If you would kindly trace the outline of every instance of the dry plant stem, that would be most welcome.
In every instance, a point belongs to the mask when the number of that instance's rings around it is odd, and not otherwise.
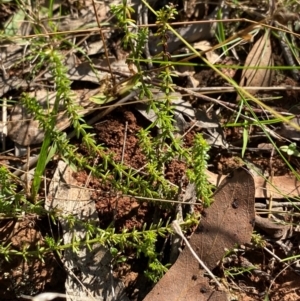
[[[274,151],[275,150],[274,147],[273,147],[271,152],[269,164],[270,170],[270,176],[269,180],[272,186],[274,174],[274,171],[272,167],[272,163],[273,159]],[[273,199],[273,195],[272,191],[270,191],[269,204],[268,208],[270,213],[268,214],[268,218],[272,218],[271,217],[272,214],[271,214]]]
[[[67,30],[63,30],[55,32],[42,33],[38,34],[32,34],[24,36],[17,36],[11,40],[16,42],[20,39],[29,39],[41,37],[48,37],[60,34],[61,35],[65,35],[76,34],[76,38],[81,36],[85,37],[88,34],[99,33],[99,27],[94,28],[74,30],[73,31]],[[245,22],[257,25],[261,23],[250,19],[244,18],[231,18],[233,19],[219,20],[215,19],[211,20],[177,22],[173,22],[167,23],[171,26],[182,25],[184,26],[190,24],[197,24],[214,22],[217,23],[241,22]],[[141,28],[146,27],[157,27],[157,24],[141,24],[143,25],[128,26],[128,28],[137,27]],[[295,33],[283,28],[281,31],[291,34],[296,37],[300,38],[300,34]],[[111,25],[109,29],[102,29],[103,33],[111,31],[115,29],[120,29]],[[274,30],[278,30],[278,28],[269,25],[263,24],[266,27]],[[213,49],[208,49],[207,52],[212,50]]]
[[[179,235],[184,241],[191,252],[192,254],[199,263],[204,270],[208,273],[218,286],[220,289],[221,287],[221,285],[214,275],[212,273],[206,266],[202,260],[200,259],[192,248],[188,241],[183,234],[181,229],[177,220],[174,220],[172,223],[172,228],[174,229],[175,233]]]
[[[67,296],[67,295],[59,293],[47,292],[36,295],[36,296],[32,297],[34,296],[21,295],[20,297],[26,299],[28,299],[32,301],[46,301],[53,300],[56,298],[64,298],[64,300]],[[81,298],[76,298],[76,300],[84,301],[88,301],[95,300],[94,298],[92,299],[88,297],[79,297]],[[100,299],[103,300],[103,298]],[[96,300],[99,301],[101,300]]]
[[[257,276],[264,279],[269,280],[270,280],[271,276],[267,273],[256,267],[246,258],[244,257],[239,257],[241,258],[240,261],[241,267],[251,270],[251,274],[252,273]]]
[[[113,268],[111,264],[110,265],[110,275],[111,285],[111,289],[112,293],[113,301],[117,301],[116,299],[114,287],[113,271]]]
[[[290,255],[291,253],[292,247],[290,247],[285,244],[281,241],[276,241],[275,243],[281,247],[287,257],[289,253]],[[288,241],[290,241],[289,239]]]
[[[196,92],[200,92],[204,94],[208,94],[210,93],[214,94],[217,92],[224,93],[228,92],[231,93],[236,91],[237,90],[233,87],[225,87],[219,86],[221,87],[211,87],[185,88],[187,89]],[[260,87],[255,86],[243,87],[246,90],[253,90],[272,91],[299,91],[300,87],[299,87],[288,85],[284,86],[274,86],[268,87],[264,86]]]
[[[290,207],[294,208],[296,206],[300,206],[299,201],[283,202],[279,202],[273,201],[272,204],[272,208],[281,207]],[[265,209],[266,207],[267,206],[263,204],[259,204],[256,208],[261,211],[265,213],[268,212],[269,209]],[[273,211],[269,211],[274,214],[279,213],[287,213],[284,211],[271,210]],[[295,216],[300,215],[296,213],[292,213],[293,216],[297,215]],[[259,206],[261,207],[258,207]],[[264,209],[266,210],[263,210]]]
[[[291,270],[293,272],[298,275],[300,275],[300,274],[291,267],[291,264],[283,264],[285,265],[283,269],[273,278],[268,289],[268,292],[270,292],[271,288],[275,282],[276,279],[287,269]],[[272,258],[274,258],[280,262],[281,262],[281,259],[275,254],[265,247],[264,246],[264,250],[265,250],[270,254],[274,257]]]
[[[171,239],[172,239],[170,255],[170,262],[171,264],[175,263],[176,259],[178,258],[180,246],[181,246],[182,240],[181,236],[179,234],[175,233],[175,235],[172,235]],[[182,222],[183,220],[182,204],[181,202],[176,204],[176,220]],[[181,179],[177,197],[177,201],[182,201],[183,187],[183,182]]]
[[[122,164],[124,163],[124,159],[126,146],[127,137],[128,127],[128,123],[126,120],[125,124],[124,135],[124,139],[122,148],[121,163]],[[115,222],[117,215],[118,200],[118,196],[117,195],[115,207],[113,211],[113,223]],[[120,176],[120,181],[122,182],[123,177],[123,173],[121,173]]]
[[[284,34],[280,31],[278,31],[279,37],[279,41],[282,51],[282,52],[287,64],[290,66],[296,66],[295,61],[292,54],[290,49],[286,42],[285,43],[285,38]],[[297,69],[291,69],[292,76],[295,81],[298,81],[300,77],[299,74],[299,70]]]
[[[124,138],[122,150],[121,164],[125,163],[124,162],[124,158],[126,146],[127,137],[128,127],[128,123],[126,120],[125,125],[124,134]],[[122,177],[122,174],[121,175]]]
[[[271,282],[269,287],[267,291],[267,294],[270,293],[272,287],[275,282],[275,281],[286,269],[290,269],[291,267],[290,265],[286,265],[274,278]]]
[[[101,119],[112,111],[118,106],[126,102],[131,98],[137,95],[138,91],[133,91],[123,98],[118,101],[117,105],[114,105],[110,106],[105,110],[99,114],[95,116],[89,120],[87,122],[88,125],[91,125],[95,123]],[[14,175],[19,176],[21,176],[27,168],[33,168],[36,164],[39,158],[39,154],[38,156],[28,159],[30,160],[19,169],[14,172]],[[75,137],[75,131],[74,131],[67,135],[68,139]]]
[[[229,110],[233,112],[236,112],[236,109],[240,108],[239,107],[239,105],[231,103],[216,99],[210,97],[204,94],[195,92],[190,89],[176,86],[178,87],[173,88],[177,91],[187,93],[198,98],[201,98],[209,102],[212,102],[216,104],[220,105]],[[260,113],[265,112],[269,114],[271,114],[269,111],[255,108],[252,108],[251,110],[256,113]],[[294,115],[294,114],[282,112],[282,114],[280,111],[280,114],[288,116],[290,116]],[[249,108],[245,107],[244,108],[245,111],[250,111]],[[242,117],[246,118],[248,118],[250,117],[244,116]],[[251,121],[253,120],[249,119],[247,120]]]
[[[119,100],[118,101],[116,105],[109,106],[109,107],[98,115],[93,118],[87,122],[90,124],[93,124],[102,118],[107,115],[112,111],[118,106],[125,103],[130,99],[133,98],[138,95],[138,91],[133,91],[128,94],[128,95],[124,97]]]
[[[103,47],[104,49],[105,55],[110,72],[112,81],[114,87],[116,84],[116,80],[113,72],[111,68],[110,60],[109,59],[108,50],[106,44],[106,40],[104,36],[104,35],[99,18],[96,7],[95,1],[93,0],[92,1],[93,7],[97,22],[99,29],[100,35],[103,43]]]
[[[19,297],[26,299],[28,299],[34,301],[45,301],[52,300],[56,298],[66,298],[66,295],[64,294],[48,292],[50,293],[45,292],[47,293],[42,293],[37,295],[33,297],[33,296],[22,295]]]
[[[2,122],[3,124],[1,136],[2,147],[2,151],[4,151],[6,150],[6,146],[7,128],[7,101],[8,100],[4,99],[1,101],[3,102],[2,107]]]
[[[139,23],[142,24],[147,25],[148,23],[148,7],[141,3],[139,6]],[[145,44],[144,50],[146,58],[148,61],[148,68],[151,69],[153,68],[153,64],[152,64],[150,52],[149,47],[149,43],[148,38]]]
[[[175,90],[182,91],[184,91],[192,95],[193,96],[198,97],[203,99],[217,104],[220,105],[233,112],[236,112],[236,110],[231,108],[232,107],[237,108],[238,106],[212,98],[202,94],[190,91],[188,89],[179,87],[176,87]],[[273,138],[278,139],[284,140],[283,137],[281,137],[272,130],[267,127],[265,127],[265,131],[269,133]],[[248,116],[242,115],[241,113],[241,115],[244,119],[249,121],[256,122],[257,120]],[[253,112],[257,112],[256,109],[253,108],[252,110]],[[259,112],[263,112],[263,110],[259,109]],[[243,108],[248,111],[250,110],[247,108]],[[264,110],[264,111],[268,112],[265,110]]]

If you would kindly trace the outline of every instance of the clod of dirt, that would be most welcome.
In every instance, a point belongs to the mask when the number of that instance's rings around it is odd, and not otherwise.
[[[204,262],[208,268],[213,269],[224,254],[224,249],[232,249],[234,245],[250,242],[255,215],[254,204],[255,187],[253,178],[245,169],[239,168],[222,182],[214,196],[214,203],[206,211],[204,216],[198,229],[191,238],[190,243],[192,247],[197,254]],[[181,301],[185,300],[196,301],[223,301],[227,300],[227,296],[225,292],[216,291],[209,286],[207,278],[203,277],[203,271],[199,269],[199,265],[189,250],[186,247],[175,263],[167,273],[147,296],[143,301],[163,301],[172,300]]]

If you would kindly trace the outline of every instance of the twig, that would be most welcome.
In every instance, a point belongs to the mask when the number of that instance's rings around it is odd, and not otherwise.
[[[273,86],[269,87],[257,86],[251,86],[243,87],[243,89],[248,90],[252,90],[271,91],[299,91],[300,87],[289,85],[285,85],[283,86]],[[217,92],[228,93],[226,92],[231,93],[236,91],[237,90],[233,87],[226,87],[221,86],[217,87],[204,87],[190,88],[185,88],[194,92],[199,92],[207,94],[212,93],[212,94]],[[105,67],[105,71],[107,70]]]
[[[2,147],[2,151],[4,151],[6,150],[6,146],[7,128],[7,100],[4,98],[2,101],[2,122],[3,124],[1,136]]]
[[[214,103],[222,106],[231,111],[235,112],[239,107],[239,106],[240,105],[227,102],[210,97],[202,93],[202,90],[201,93],[193,91],[193,89],[180,87],[176,86],[174,89],[176,90],[174,91],[184,92],[195,97],[204,99],[206,101]],[[251,111],[258,113],[267,112],[268,114],[272,114],[269,111],[260,109],[258,108],[251,108]],[[295,115],[290,113],[278,112],[282,115],[289,115],[287,116]],[[246,111],[250,111],[250,109],[246,107],[242,108]],[[242,117],[246,118],[245,116]]]
[[[148,23],[148,7],[142,3],[139,6],[139,16],[140,16],[139,20],[139,24],[142,24],[147,25]],[[147,39],[147,40],[144,47],[144,51],[146,58],[148,61],[148,68],[151,69],[153,68],[153,64],[152,64],[150,52],[149,47],[149,39]]]
[[[179,254],[179,250],[181,246],[182,240],[181,236],[179,234],[175,233],[175,235],[172,235],[171,239],[172,239],[170,255],[170,262],[171,264],[175,263],[176,260]],[[182,178],[179,184],[179,188],[176,200],[180,202],[176,204],[176,220],[181,222],[183,221],[182,202],[183,187],[183,183]]]
[[[221,284],[219,282],[213,274],[206,266],[202,260],[200,259],[192,248],[188,241],[183,234],[181,229],[177,220],[174,220],[171,225],[173,229],[184,241],[191,252],[192,254],[202,267],[211,277],[215,282],[218,286],[220,288],[221,288]]]
[[[278,31],[279,37],[279,41],[283,54],[284,57],[286,61],[289,66],[296,67],[295,61],[291,52],[291,50],[287,44],[286,41],[286,35],[280,31]],[[295,81],[298,81],[300,77],[299,74],[299,70],[296,68],[294,68],[290,70],[292,74],[292,76]]]
[[[96,5],[94,0],[92,0],[93,7],[99,29],[101,39],[103,43],[104,53],[105,51],[105,57],[107,61],[109,70],[110,70],[111,77],[112,83],[113,81],[113,86],[117,85],[116,84],[116,80],[113,71],[112,72],[110,61],[107,47],[106,42],[106,41],[99,18],[97,11]]]
[[[273,146],[270,156],[269,165],[270,171],[270,175],[269,180],[271,184],[272,185],[273,185],[274,169],[273,171],[272,163],[273,159],[274,151],[275,148]],[[271,215],[272,208],[273,198],[273,194],[272,190],[270,190],[269,205],[268,207],[269,211],[268,217],[270,220],[272,213]]]
[[[32,301],[47,301],[52,300],[56,298],[65,298],[68,296],[65,294],[49,292],[44,292],[46,293],[42,293],[35,296],[31,296],[23,295],[21,294],[20,298],[28,299]],[[94,298],[84,297],[79,297],[75,300],[88,301],[95,300]]]

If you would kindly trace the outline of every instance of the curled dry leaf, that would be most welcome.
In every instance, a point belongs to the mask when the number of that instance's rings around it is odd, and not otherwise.
[[[211,43],[209,41],[205,40],[201,41],[196,43],[194,43],[193,47],[197,50],[206,51],[208,52],[206,52],[205,55],[208,61],[212,64],[214,64],[220,60],[220,56],[215,52],[212,50],[213,51],[207,51],[207,50],[211,49],[212,47]]]
[[[269,67],[273,65],[272,52],[269,33],[268,30],[263,36],[256,41],[248,55],[245,62],[245,69],[243,70],[240,82],[240,86],[244,87],[248,86],[249,87],[254,87],[269,86],[271,82],[272,78],[272,69],[267,69],[264,67]],[[249,93],[254,94],[259,90],[250,90]],[[240,96],[237,97],[240,99]]]

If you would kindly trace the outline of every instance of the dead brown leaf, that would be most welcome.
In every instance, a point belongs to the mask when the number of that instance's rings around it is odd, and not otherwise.
[[[253,178],[245,169],[240,168],[233,172],[233,176],[228,176],[221,184],[214,196],[214,203],[207,209],[199,227],[190,240],[190,244],[199,257],[204,261],[208,268],[213,269],[224,254],[224,248],[232,249],[235,244],[242,244],[250,241],[253,228],[253,222],[255,217],[254,204],[254,195],[255,191]],[[173,266],[146,297],[143,301],[170,301],[168,300],[181,301],[185,300],[194,301],[227,301],[227,296],[225,292],[217,291],[210,287],[208,283],[208,279],[203,276],[203,271],[199,269],[198,263],[194,258],[189,249],[185,248]]]
[[[255,198],[268,198],[272,196],[273,199],[281,199],[287,196],[290,197],[299,197],[300,193],[300,182],[293,176],[286,175],[284,176],[276,176],[269,180],[265,179],[262,177],[254,177],[256,189]]]
[[[275,176],[270,179],[265,178],[261,176],[254,176],[255,188],[255,198],[268,198],[272,196],[273,199],[281,199],[286,196],[291,197],[300,197],[300,182],[293,176],[286,175],[284,176]],[[224,175],[218,175],[211,172],[207,170],[206,174],[210,183],[218,187],[220,183],[225,177]]]
[[[193,247],[198,249],[198,254],[210,269],[213,269],[224,254],[224,248],[230,249],[236,244],[242,244],[250,241],[253,228],[252,223],[255,217],[254,203],[255,189],[253,177],[244,168],[239,168],[233,172],[232,176],[230,175],[222,182],[214,196],[214,203],[209,207],[201,221],[199,228],[200,233],[195,233],[190,242]]]
[[[240,86],[244,87],[249,86],[253,87],[270,86],[272,78],[272,70],[268,69],[260,68],[261,67],[269,67],[273,65],[273,62],[271,44],[269,34],[268,30],[263,36],[256,41],[248,55],[245,62],[245,69],[243,70],[240,82]],[[250,94],[254,94],[259,90],[251,90]],[[250,69],[246,67],[252,67]],[[237,98],[240,99],[240,96]]]
[[[205,51],[205,55],[208,61],[212,64],[214,64],[220,60],[220,56],[214,51],[207,51],[212,48],[212,46],[210,42],[206,40],[202,40],[202,41],[195,43],[194,43],[193,47],[197,50]]]

